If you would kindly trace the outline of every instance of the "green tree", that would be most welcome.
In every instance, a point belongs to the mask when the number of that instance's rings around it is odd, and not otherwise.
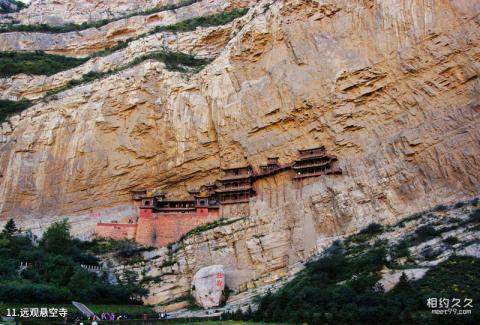
[[[19,232],[19,230],[16,225],[13,219],[9,219],[5,225],[3,230],[2,233],[3,234],[8,237],[10,237]]]
[[[47,229],[42,238],[40,242],[40,246],[46,251],[51,253],[60,254],[64,254],[72,248],[73,241],[70,232],[71,227],[67,219],[61,221],[55,222]]]

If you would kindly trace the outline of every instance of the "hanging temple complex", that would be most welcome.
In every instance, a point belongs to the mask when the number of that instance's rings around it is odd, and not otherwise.
[[[225,175],[214,183],[202,185],[199,189],[187,191],[191,195],[191,200],[169,200],[165,192],[149,191],[142,189],[133,190],[133,203],[138,213],[134,218],[130,218],[127,224],[115,222],[105,223],[101,222],[96,225],[96,236],[119,240],[126,239],[133,240],[142,245],[161,247],[176,242],[187,232],[199,226],[230,215],[232,209],[245,211],[245,215],[249,213],[248,206],[251,197],[256,196],[255,181],[272,176],[280,172],[289,170],[294,172],[293,181],[298,182],[306,178],[332,174],[342,174],[342,170],[334,165],[337,160],[335,156],[326,154],[325,146],[315,148],[299,150],[299,159],[289,164],[281,165],[278,157],[271,157],[267,159],[267,164],[259,166],[259,172],[255,171],[251,166],[223,169]]]

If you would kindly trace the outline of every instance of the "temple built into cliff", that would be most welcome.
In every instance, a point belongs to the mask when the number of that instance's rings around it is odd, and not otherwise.
[[[255,196],[255,191],[253,187],[254,179],[255,178],[252,166],[250,166],[236,168],[224,169],[224,177],[218,180],[220,186],[215,190],[219,197],[220,204],[225,204],[248,203],[250,197]]]
[[[303,178],[319,176],[329,174],[341,174],[342,172],[340,168],[333,168],[333,162],[337,161],[337,157],[333,155],[326,155],[324,146],[319,146],[321,147],[311,149],[299,150],[300,159],[295,161],[292,167],[296,174],[294,177],[294,180],[298,180]]]
[[[264,178],[273,176],[278,173],[291,170],[295,171],[292,180],[293,181],[333,174],[341,174],[342,170],[333,164],[338,160],[336,156],[326,154],[326,150],[324,146],[314,148],[299,150],[299,158],[291,163],[283,165],[279,163],[279,157],[268,157],[266,165],[260,165],[257,173],[251,165],[232,168],[223,169],[224,175],[214,183],[205,184],[198,189],[188,190],[191,200],[168,200],[166,192],[156,191],[150,192],[145,189],[137,189],[132,191],[133,204],[139,214],[130,219],[128,224],[113,223],[98,223],[96,229],[96,236],[117,239],[131,239],[142,245],[161,247],[177,241],[187,232],[200,225],[216,220],[221,217],[229,217],[233,211],[242,211],[248,215],[250,199],[256,195],[255,181]]]

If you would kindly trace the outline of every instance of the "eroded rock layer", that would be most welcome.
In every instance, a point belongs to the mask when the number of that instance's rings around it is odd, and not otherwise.
[[[68,23],[77,23],[92,22],[105,19],[121,18],[123,16],[137,12],[168,5],[178,4],[182,0],[119,0],[113,1],[93,0],[64,0],[60,1],[50,0],[32,0],[30,6],[20,12],[2,15],[0,15],[0,20],[4,22],[9,22],[13,21],[25,24],[37,24],[60,25]]]
[[[0,51],[28,51],[41,50],[48,53],[59,54],[70,56],[86,56],[117,44],[117,42],[122,41],[145,35],[158,26],[163,26],[172,24],[199,16],[213,14],[233,9],[246,7],[255,1],[235,0],[203,0],[187,6],[181,7],[176,10],[166,10],[147,15],[138,15],[118,20],[113,21],[97,28],[89,28],[76,31],[61,33],[45,33],[38,32],[34,33],[16,32],[0,33]]]

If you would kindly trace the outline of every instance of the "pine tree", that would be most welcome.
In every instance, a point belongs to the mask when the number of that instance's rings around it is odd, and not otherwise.
[[[402,273],[399,279],[399,286],[405,287],[409,285],[409,281],[408,276],[404,273],[406,272],[402,272]]]
[[[9,219],[5,225],[3,230],[2,233],[8,237],[10,237],[12,236],[19,231],[13,219]]]

